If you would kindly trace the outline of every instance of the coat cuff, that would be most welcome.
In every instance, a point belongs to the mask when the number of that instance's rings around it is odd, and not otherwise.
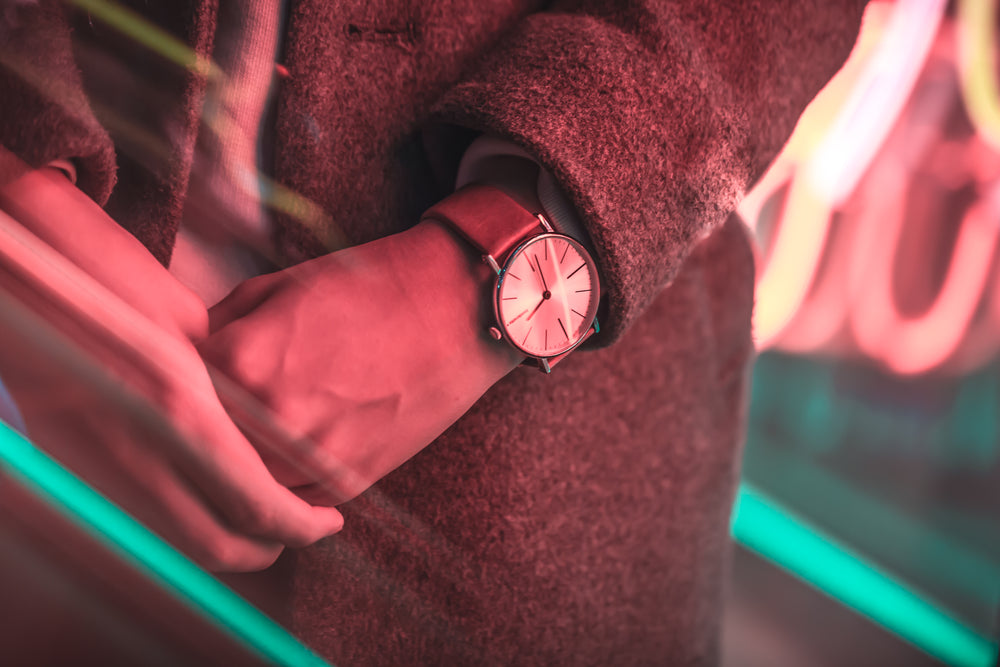
[[[38,3],[16,4],[6,12],[0,12],[0,118],[0,182],[10,182],[27,171],[63,161],[71,162],[77,176],[77,186],[100,205],[106,204],[115,181],[116,157],[111,139],[92,112],[84,92],[80,73],[73,58],[69,29],[62,3],[44,0]]]
[[[581,217],[593,243],[610,310],[602,323],[603,344],[616,340],[675,275],[697,241],[723,224],[745,191],[777,153],[802,110],[848,56],[860,24],[862,2],[822,9],[784,1],[732,6],[698,2],[656,3],[637,1],[625,3],[595,2],[589,10],[540,13],[525,17],[469,75],[446,92],[430,114],[432,124],[498,136],[528,150],[557,179]]]
[[[579,241],[585,245],[589,251],[593,252],[588,233],[583,225],[577,212],[552,175],[538,161],[535,157],[520,147],[508,141],[488,136],[480,136],[466,150],[459,165],[455,185],[456,190],[471,183],[489,181],[482,176],[484,164],[497,156],[509,156],[521,158],[538,166],[539,170],[535,193],[542,205],[543,212],[552,224],[555,230]]]

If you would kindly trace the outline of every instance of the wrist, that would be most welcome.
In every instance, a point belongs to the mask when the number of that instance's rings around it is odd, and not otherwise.
[[[470,184],[424,212],[423,218],[440,221],[472,246],[496,273],[493,292],[488,302],[494,307],[495,325],[489,331],[497,340],[504,340],[529,358],[546,373],[600,328],[596,318],[600,300],[600,283],[595,262],[587,249],[577,240],[556,232],[542,213],[534,213],[509,195],[492,185]]]
[[[498,379],[515,368],[525,360],[525,355],[491,336],[488,331],[495,322],[495,316],[490,307],[490,295],[495,274],[483,261],[481,255],[455,231],[443,223],[432,219],[425,219],[405,233],[410,236],[406,245],[420,265],[428,268],[427,275],[414,286],[429,290],[426,294],[433,294],[440,299],[437,308],[464,314],[459,329],[461,339],[457,353],[470,356],[467,360],[491,371]]]

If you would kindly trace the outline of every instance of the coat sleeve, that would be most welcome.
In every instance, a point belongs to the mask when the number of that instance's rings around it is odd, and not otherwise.
[[[833,2],[790,0],[717,1],[591,0],[587,2],[556,2],[546,11],[527,16],[480,63],[441,98],[431,118],[435,125],[498,135],[522,146],[554,174],[580,213],[596,248],[609,312],[602,323],[603,345],[617,340],[661,288],[672,279],[697,240],[722,224],[789,136],[801,111],[846,60],[858,33],[865,0]]]
[[[106,202],[115,180],[115,153],[110,137],[96,119],[87,100],[73,55],[68,25],[63,4],[55,0],[8,2],[0,7],[0,181],[9,182],[25,171],[62,160],[71,160],[77,175],[77,185],[101,206]]]

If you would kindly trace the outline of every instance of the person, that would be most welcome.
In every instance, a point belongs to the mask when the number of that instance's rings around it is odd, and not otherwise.
[[[2,210],[125,305],[110,326],[66,324],[99,363],[73,370],[42,352],[2,355],[0,371],[23,411],[29,434],[196,559],[219,570],[267,567],[286,546],[298,546],[286,590],[293,628],[337,664],[710,664],[716,661],[730,509],[738,467],[751,339],[753,264],[748,238],[731,211],[789,134],[800,111],[848,55],[865,3],[565,2],[383,4],[220,0],[189,3],[19,2],[5,7],[0,120]],[[462,237],[420,214],[450,195],[461,171],[533,199],[549,178],[551,200],[570,204],[553,218],[579,221],[598,262],[604,296],[600,332],[547,376],[520,368],[518,351],[487,336],[488,271]],[[136,395],[157,414],[114,419]],[[261,403],[275,419],[251,424]],[[101,366],[113,379],[91,389]],[[27,343],[8,331],[5,350]]]

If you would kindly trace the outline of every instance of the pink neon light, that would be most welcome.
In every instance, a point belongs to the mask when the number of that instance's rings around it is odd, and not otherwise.
[[[851,267],[849,282],[853,300],[850,322],[859,347],[865,353],[884,362],[890,370],[900,374],[914,374],[924,372],[943,363],[955,352],[967,331],[987,284],[1000,227],[989,217],[986,205],[981,201],[968,210],[961,223],[947,275],[935,301],[923,315],[910,318],[900,314],[892,295],[893,264],[904,224],[902,206],[886,206],[877,220],[871,219],[858,230],[866,238],[867,252],[859,252]]]
[[[925,72],[902,116],[893,113],[892,131],[874,162],[866,167],[860,186],[839,204],[821,184],[810,178],[814,166],[831,178],[837,170],[825,169],[816,149],[784,154],[742,206],[741,212],[754,226],[767,199],[788,184],[785,207],[764,242],[758,263],[758,297],[754,328],[759,347],[775,346],[797,353],[863,354],[901,375],[941,370],[958,374],[981,366],[1000,350],[1000,182],[1000,154],[970,127],[964,114],[957,111],[951,23],[943,24],[932,47],[937,62],[920,64]],[[947,270],[930,306],[917,316],[902,313],[895,300],[894,279],[901,261],[912,262],[899,246],[908,229],[903,218],[920,197],[912,198],[917,170],[941,193],[926,192],[957,224],[951,255],[930,240],[920,261],[948,260]],[[962,211],[962,192],[972,186],[980,193],[978,203]],[[847,161],[857,168],[860,161]]]

